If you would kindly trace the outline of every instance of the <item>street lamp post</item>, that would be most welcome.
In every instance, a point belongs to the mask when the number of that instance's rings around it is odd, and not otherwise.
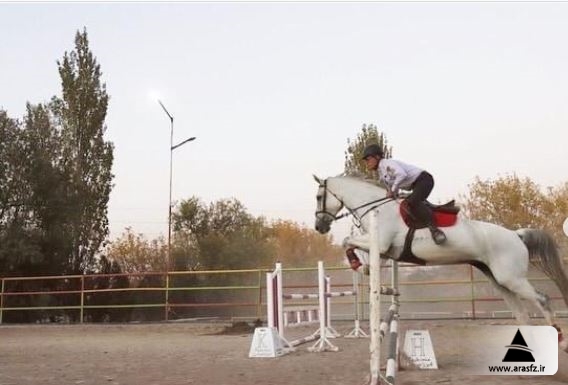
[[[173,151],[180,146],[196,139],[196,137],[190,137],[175,145],[173,143],[174,121],[174,117],[169,112],[159,98],[158,102],[170,120],[170,156],[169,179],[169,194],[168,217],[168,237],[167,246],[166,269],[166,286],[165,301],[166,305],[165,314],[165,320],[168,321],[169,311],[169,275],[171,255],[171,240],[172,230],[171,226],[172,222],[171,220],[172,214],[172,195],[173,173]]]

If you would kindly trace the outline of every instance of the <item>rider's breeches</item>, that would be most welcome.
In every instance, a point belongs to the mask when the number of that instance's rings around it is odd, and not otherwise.
[[[424,171],[416,179],[412,186],[412,192],[406,200],[411,209],[412,213],[420,220],[429,223],[431,222],[431,215],[430,211],[423,202],[427,199],[434,186],[434,181],[432,175],[425,171]]]

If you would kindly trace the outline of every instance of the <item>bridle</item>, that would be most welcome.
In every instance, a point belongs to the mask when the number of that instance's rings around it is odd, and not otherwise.
[[[337,220],[347,215],[344,214],[340,216],[335,216],[337,215],[332,214],[326,210],[327,192],[328,192],[327,185],[327,179],[320,184],[320,187],[323,187],[323,194],[321,198],[322,200],[322,209],[315,212],[316,217],[317,215],[323,214],[328,216],[332,218],[332,220]],[[344,207],[343,201],[330,191],[329,193],[332,195],[341,202]]]
[[[340,198],[330,190],[328,189],[327,184],[327,179],[320,184],[320,187],[323,187],[322,204],[322,209],[315,212],[316,217],[321,214],[326,215],[332,218],[332,220],[336,221],[345,217],[352,215],[356,221],[355,226],[360,227],[362,218],[366,215],[371,211],[376,208],[395,199],[391,197],[386,197],[371,201],[363,204],[354,208],[348,208]],[[327,194],[328,192],[338,200],[348,212],[340,215],[335,215],[326,210]],[[357,210],[368,207],[363,214],[357,215]]]

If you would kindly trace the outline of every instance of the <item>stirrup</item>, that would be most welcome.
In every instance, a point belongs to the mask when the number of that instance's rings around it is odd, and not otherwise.
[[[432,237],[433,240],[436,245],[440,245],[446,242],[447,238],[443,231],[437,228],[433,227],[430,228],[430,229]]]

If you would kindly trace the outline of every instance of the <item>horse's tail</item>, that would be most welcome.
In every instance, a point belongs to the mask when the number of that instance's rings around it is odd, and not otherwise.
[[[561,259],[559,255],[558,248],[554,240],[548,233],[543,230],[535,229],[522,229],[515,231],[527,247],[529,254],[529,261],[543,272],[556,283],[562,295],[567,306],[568,306],[568,277],[564,269]]]

